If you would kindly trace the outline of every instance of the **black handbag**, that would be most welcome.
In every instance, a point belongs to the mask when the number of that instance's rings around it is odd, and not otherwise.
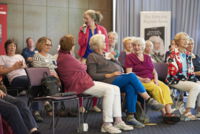
[[[44,73],[44,77],[41,81],[41,91],[40,96],[52,96],[60,92],[60,88],[61,84],[59,79],[53,76],[48,76],[47,73]]]

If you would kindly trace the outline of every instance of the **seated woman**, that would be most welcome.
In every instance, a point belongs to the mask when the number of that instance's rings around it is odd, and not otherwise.
[[[171,44],[169,46],[169,52],[168,50],[165,54],[165,58],[164,62],[167,62],[167,58],[171,52],[171,51],[175,51],[173,50],[177,47],[175,41],[173,40],[171,40]]]
[[[124,69],[124,67],[126,56],[127,55],[131,53],[133,48],[132,47],[132,43],[133,37],[125,37],[122,42],[123,42],[123,48],[124,50],[120,52],[120,55],[118,59],[122,66]]]
[[[200,80],[200,57],[199,56],[194,54],[193,52],[194,46],[194,40],[191,38],[190,37],[188,45],[186,49],[187,51],[191,53],[193,66],[194,66],[194,73],[196,76],[199,82]],[[198,107],[196,117],[199,118],[200,118],[200,101],[197,101],[197,105]],[[200,100],[200,93],[198,96],[198,100]]]
[[[39,39],[38,40],[36,44],[36,47],[39,52],[34,55],[33,57],[33,61],[32,63],[33,67],[48,67],[50,70],[51,75],[57,78],[58,78],[58,76],[55,70],[56,66],[56,62],[54,61],[56,61],[52,55],[50,54],[49,53],[49,52],[52,47],[52,43],[50,39],[46,37],[42,37]]]
[[[149,96],[139,80],[137,79],[136,75],[132,73],[128,74],[123,74],[123,69],[120,64],[113,56],[111,60],[107,60],[104,56],[103,50],[105,49],[105,37],[101,34],[96,34],[91,38],[90,43],[90,47],[93,51],[88,57],[86,63],[88,68],[87,70],[89,74],[93,79],[93,80],[98,81],[104,82],[118,86],[119,86],[121,91],[126,93],[126,97],[127,115],[127,120],[126,118],[127,123],[136,127],[140,127],[141,128],[145,126],[134,118],[134,113],[136,112],[136,108],[137,96],[138,94],[143,97],[146,102],[154,109],[157,110],[161,110],[164,106],[160,104]]]
[[[108,84],[102,82],[92,81],[91,77],[87,74],[86,69],[86,65],[82,63],[73,57],[70,52],[72,48],[74,45],[74,39],[72,35],[66,35],[60,39],[60,50],[59,52],[57,61],[58,71],[60,78],[64,84],[64,87],[66,91],[72,91],[77,93],[78,94],[82,93],[92,95],[98,97],[103,97],[103,122],[104,122],[101,128],[101,132],[116,133],[121,133],[120,129],[125,130],[133,130],[133,127],[131,126],[126,125],[122,120],[121,115],[122,117],[121,108],[120,95],[119,88],[116,86]],[[115,122],[113,127],[112,121],[113,123],[113,117],[115,118]]]
[[[49,52],[52,47],[52,43],[50,39],[46,37],[43,37],[39,38],[36,44],[36,49],[38,50],[38,54],[37,52],[33,57],[33,59],[32,66],[35,67],[48,67],[50,70],[50,74],[55,77],[58,78],[58,76],[55,70],[56,66],[56,62],[54,58],[50,53],[49,55]],[[45,109],[50,117],[51,115],[52,117],[52,107],[48,101],[47,100],[44,104]]]
[[[143,54],[145,43],[144,39],[140,38],[135,38],[133,42],[133,53],[129,54],[126,59],[125,64],[126,69],[127,73],[129,73],[134,72],[140,80],[145,88],[152,96],[154,98],[160,103],[164,105],[165,106],[162,110],[163,118],[166,123],[170,123],[172,122],[174,123],[179,121],[181,119],[172,113],[171,110],[171,104],[173,103],[172,99],[170,95],[170,91],[169,87],[162,82],[158,80],[157,72],[156,71],[153,65],[151,58],[147,55]]]
[[[1,89],[1,88],[5,88],[3,85],[2,79],[0,77],[0,82],[1,84],[0,89],[0,113],[5,120],[6,120],[13,130],[14,133],[17,134],[40,134],[40,132],[38,130],[37,125],[29,109],[26,104],[22,101],[18,99],[8,95],[2,91],[4,89]],[[1,66],[0,67],[0,74],[4,74],[4,72],[8,69],[6,69]],[[16,68],[16,66],[13,66],[13,68]],[[19,66],[18,66],[19,68],[21,67]]]
[[[175,35],[174,39],[176,43],[177,47],[177,49],[176,49],[170,53],[167,59],[167,63],[169,64],[168,69],[168,75],[166,81],[173,87],[182,91],[186,91],[189,93],[187,101],[186,109],[184,113],[183,114],[183,118],[186,120],[194,120],[196,119],[194,115],[193,114],[192,116],[191,109],[195,108],[195,106],[197,101],[198,112],[200,112],[200,97],[198,97],[200,94],[200,86],[199,82],[196,81],[198,80],[195,76],[194,69],[193,67],[191,53],[185,50],[188,45],[189,37],[187,33],[181,32]]]
[[[118,34],[115,32],[112,31],[108,33],[108,39],[109,53],[113,55],[115,55],[113,56],[117,59],[119,56],[119,52],[116,48],[116,46],[118,38]]]
[[[5,47],[6,55],[4,55],[0,56],[0,65],[4,67],[9,68],[6,73],[5,71],[4,74],[6,74],[8,78],[9,82],[12,87],[21,87],[25,89],[26,91],[28,88],[29,83],[25,70],[23,69],[27,66],[26,65],[24,58],[21,55],[17,54],[16,55],[17,44],[14,40],[10,40],[10,39],[6,41],[4,47]],[[11,68],[13,65],[18,66],[20,67],[18,68]]]
[[[144,53],[145,54],[151,57],[151,58],[152,62],[156,62],[151,56],[153,51],[153,44],[150,40],[146,40],[145,42],[145,46]]]

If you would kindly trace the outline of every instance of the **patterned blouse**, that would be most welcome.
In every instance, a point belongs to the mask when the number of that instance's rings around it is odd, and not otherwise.
[[[196,82],[197,80],[196,76],[194,74],[194,69],[192,61],[192,57],[190,52],[185,52],[186,56],[187,66],[187,72],[185,76],[183,73],[183,66],[182,61],[180,56],[180,52],[176,49],[175,50],[170,52],[167,58],[168,68],[168,74],[166,80],[167,83],[170,84],[177,84],[180,80],[185,81],[185,80],[189,81],[193,81]]]

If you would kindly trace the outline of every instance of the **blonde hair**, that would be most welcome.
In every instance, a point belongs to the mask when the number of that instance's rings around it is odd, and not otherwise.
[[[189,35],[187,33],[183,32],[180,32],[176,34],[174,38],[175,43],[176,43],[178,47],[179,45],[179,41],[183,35],[184,36],[185,36],[188,41],[189,39]]]
[[[89,45],[90,43],[90,47],[92,50],[96,50],[99,49],[101,45],[106,45],[104,44],[105,42],[105,35],[101,34],[95,34],[97,35],[93,35],[90,40]]]
[[[134,38],[136,37],[126,37],[122,40],[123,46],[125,49],[125,45],[129,42],[131,42],[132,43]]]
[[[99,24],[103,19],[103,14],[102,16],[101,12],[93,10],[91,10],[91,9],[86,11],[85,10],[84,15],[86,14],[90,16],[94,21],[95,23]]]
[[[145,48],[148,42],[150,44],[152,49],[153,49],[153,45],[152,41],[148,40],[146,40],[145,43]]]
[[[48,40],[52,43],[51,39],[50,39],[46,37],[43,37],[39,38],[36,44],[36,47],[39,52],[41,52],[43,47],[46,45],[47,40]]]
[[[145,48],[145,42],[144,38],[139,37],[135,37],[133,40],[132,44],[134,45],[137,44],[141,46],[142,50],[146,49]]]
[[[59,45],[60,43],[60,49],[64,51],[70,52],[72,48],[74,45],[74,37],[71,35],[70,34],[63,36],[60,40]]]

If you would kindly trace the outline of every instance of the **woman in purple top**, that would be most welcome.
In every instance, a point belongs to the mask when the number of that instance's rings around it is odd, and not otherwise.
[[[133,44],[133,53],[129,54],[126,58],[125,65],[127,73],[134,72],[138,77],[141,81],[143,85],[146,89],[152,96],[154,98],[159,102],[166,106],[162,109],[163,119],[168,123],[174,123],[180,121],[180,118],[173,114],[172,115],[171,104],[173,103],[172,99],[170,95],[170,91],[169,87],[162,82],[158,80],[157,72],[156,71],[154,67],[150,56],[143,54],[145,43],[144,39],[140,38],[134,38]]]
[[[121,108],[121,103],[119,87],[101,82],[93,81],[86,71],[86,65],[82,63],[73,57],[70,52],[71,51],[73,46],[74,46],[74,39],[72,35],[66,35],[60,39],[60,45],[61,47],[59,52],[57,61],[58,71],[60,78],[64,85],[65,91],[70,91],[77,92],[78,95],[80,93],[92,95],[98,97],[103,97],[103,122],[104,122],[101,128],[101,132],[116,133],[121,133],[121,130],[133,130],[133,127],[131,126],[126,125],[122,120],[121,115],[122,117]],[[115,117],[115,121],[114,126],[112,125],[113,119]]]

